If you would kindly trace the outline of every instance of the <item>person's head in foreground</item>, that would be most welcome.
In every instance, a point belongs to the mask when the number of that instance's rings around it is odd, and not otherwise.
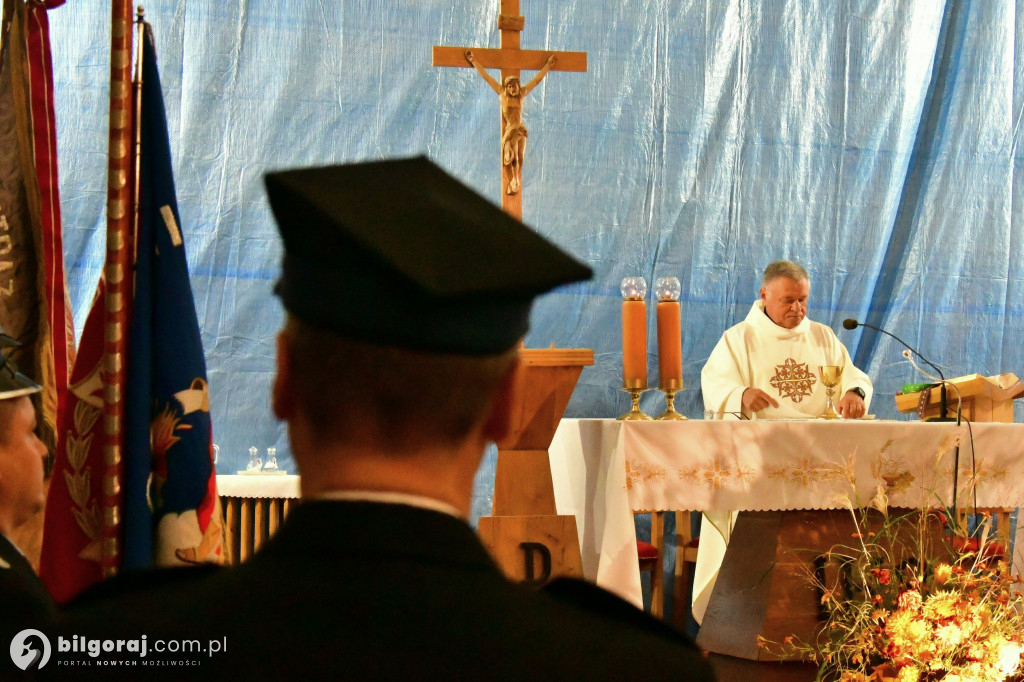
[[[44,465],[48,450],[36,434],[36,412],[30,396],[41,391],[41,387],[19,372],[15,362],[0,352],[0,533],[9,537],[14,530],[24,524],[43,508],[45,502]],[[0,351],[8,349],[18,345],[14,339],[0,332]]]
[[[268,195],[284,241],[283,271],[276,290],[288,314],[278,340],[278,372],[273,391],[274,414],[288,422],[293,454],[300,469],[305,497],[336,489],[389,490],[438,498],[467,516],[474,475],[486,443],[504,436],[516,387],[517,345],[527,330],[532,299],[560,284],[588,278],[591,270],[422,157],[273,173],[266,177]]]

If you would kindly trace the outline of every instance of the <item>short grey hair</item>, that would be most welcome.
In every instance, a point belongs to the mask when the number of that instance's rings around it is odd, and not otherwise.
[[[769,282],[780,277],[785,277],[797,281],[805,280],[809,282],[810,278],[806,270],[801,266],[793,261],[785,260],[780,260],[771,263],[765,268],[762,281],[762,286],[766,286]]]

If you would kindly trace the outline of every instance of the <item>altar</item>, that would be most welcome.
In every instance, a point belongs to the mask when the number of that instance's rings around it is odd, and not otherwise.
[[[625,421],[594,419],[562,419],[549,451],[558,513],[576,515],[585,577],[640,606],[642,602],[633,513],[658,510],[745,511],[839,509],[868,504],[883,495],[889,506],[913,508],[951,503],[955,449],[959,445],[959,507],[975,501],[965,493],[975,481],[978,508],[1011,508],[1024,505],[1024,424],[986,423],[963,424],[865,420],[851,421]]]

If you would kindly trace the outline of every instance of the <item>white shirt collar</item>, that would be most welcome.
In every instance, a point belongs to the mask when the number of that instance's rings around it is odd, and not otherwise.
[[[765,313],[763,301],[758,299],[753,304],[746,317],[746,321],[756,327],[763,333],[781,339],[787,339],[807,333],[810,328],[811,321],[806,315],[796,327],[789,329],[778,325]]]
[[[322,493],[302,499],[315,500],[364,501],[391,504],[400,504],[440,512],[464,520],[465,516],[455,507],[439,500],[423,496],[391,491],[347,490],[336,490]]]

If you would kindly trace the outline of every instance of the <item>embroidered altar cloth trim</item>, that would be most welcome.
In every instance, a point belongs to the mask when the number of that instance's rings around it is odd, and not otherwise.
[[[766,510],[835,509],[884,501],[890,506],[916,508],[951,503],[955,448],[960,444],[958,505],[967,505],[971,483],[977,481],[977,502],[980,507],[1015,507],[1024,503],[1024,478],[1012,473],[1024,470],[1024,424],[975,423],[973,444],[975,466],[972,474],[972,449],[967,424],[888,421],[741,421],[633,422],[621,424],[621,449],[631,510],[762,511]]]

